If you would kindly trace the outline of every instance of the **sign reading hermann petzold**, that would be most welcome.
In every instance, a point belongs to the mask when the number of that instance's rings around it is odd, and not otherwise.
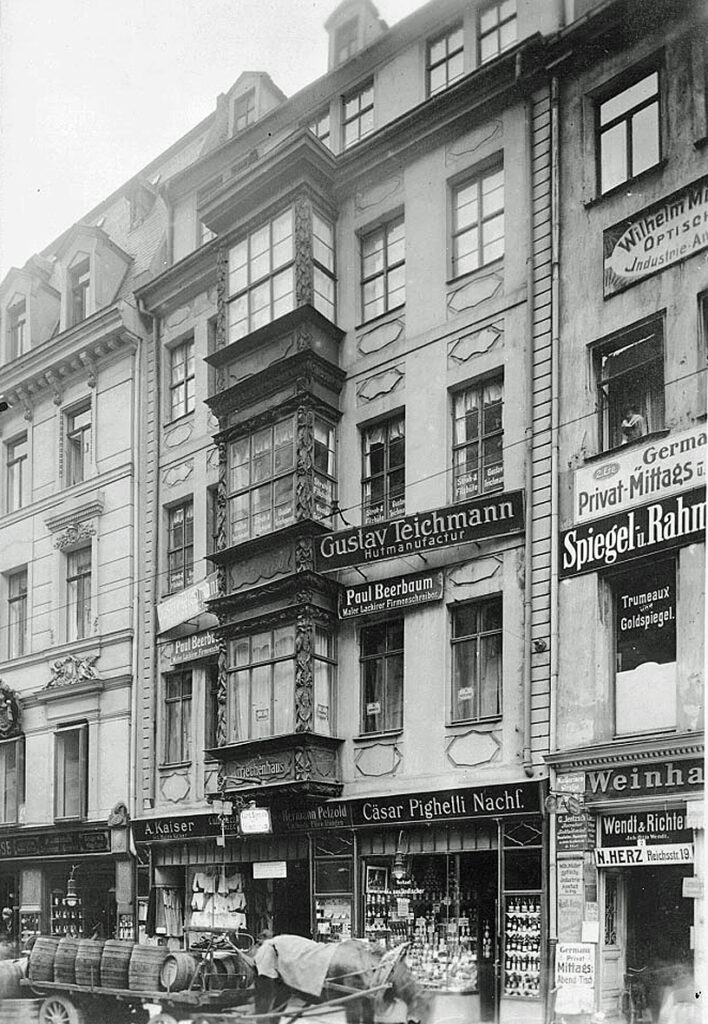
[[[708,248],[708,176],[704,176],[644,210],[635,216],[609,228],[604,233],[604,294],[605,298],[665,268]]]
[[[325,571],[468,542],[485,540],[494,537],[523,531],[523,491],[515,491],[486,496],[451,506],[323,535],[319,538],[316,548],[316,570]]]

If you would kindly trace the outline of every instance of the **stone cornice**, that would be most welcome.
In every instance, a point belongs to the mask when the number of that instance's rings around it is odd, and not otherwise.
[[[332,609],[327,609],[320,605],[312,605],[318,613],[331,620],[333,625],[337,624],[336,602],[339,586],[336,582],[313,572],[306,572],[282,577],[267,583],[258,585],[246,590],[229,594],[213,599],[210,605],[214,610],[218,609],[222,619],[222,628],[228,633],[233,623],[224,621],[224,615],[252,615],[248,629],[256,620],[258,608],[263,606],[264,602],[270,603],[280,600],[291,600],[306,592],[310,592],[312,596],[317,595],[332,602]],[[290,606],[287,613],[293,621],[297,613],[296,606]]]
[[[300,327],[315,326],[337,342],[341,341],[346,332],[331,322],[310,304],[303,304],[273,321],[206,356],[205,361],[216,368],[221,367],[249,353],[255,349],[261,350],[271,341]]]
[[[94,315],[81,323],[53,337],[43,344],[3,367],[3,388],[9,404],[31,404],[34,396],[48,390],[61,389],[63,381],[79,373],[90,374],[100,361],[122,350],[133,352],[140,343],[141,338],[126,326],[120,308],[116,305]]]
[[[249,557],[273,550],[287,543],[295,543],[302,538],[311,539],[331,531],[319,522],[311,519],[303,519],[283,528],[209,554],[206,558],[218,566],[226,566],[236,562],[241,558]]]
[[[672,759],[704,756],[704,733],[698,732],[616,740],[596,745],[554,752],[545,756],[545,761],[559,771],[590,769],[620,764],[651,762],[661,759]]]
[[[81,521],[101,515],[105,506],[105,495],[103,491],[99,491],[87,496],[87,500],[73,505],[67,508],[61,508],[58,512],[46,517],[45,523],[49,531],[53,533]]]
[[[218,246],[217,240],[212,240],[189,254],[148,283],[135,290],[135,295],[148,312],[158,315],[165,315],[175,308],[183,305],[196,295],[205,292],[216,285],[217,263],[216,254]]]

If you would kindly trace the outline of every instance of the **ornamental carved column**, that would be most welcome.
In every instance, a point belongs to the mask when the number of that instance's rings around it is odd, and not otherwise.
[[[294,202],[295,290],[295,307],[313,303],[313,259],[312,236],[312,210],[310,200],[304,196],[300,196]]]
[[[304,592],[297,595],[298,612],[296,623],[295,650],[295,732],[313,732],[314,678],[314,624],[311,607],[306,601],[310,594]]]
[[[314,514],[314,425],[315,415],[312,409],[306,406],[299,406],[297,410],[296,437],[296,473],[295,516],[296,520],[311,519]]]
[[[227,708],[228,664],[227,643],[224,638],[220,636],[217,661],[216,722],[216,746],[226,746],[228,733],[227,724]]]
[[[222,245],[217,252],[217,281],[216,285],[217,297],[217,312],[215,338],[217,350],[224,348],[227,343],[227,309],[228,287],[228,252]],[[226,376],[223,367],[218,367],[216,375],[216,391],[224,391],[226,384]]]

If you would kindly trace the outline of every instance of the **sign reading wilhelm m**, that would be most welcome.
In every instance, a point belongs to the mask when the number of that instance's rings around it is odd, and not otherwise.
[[[483,540],[523,530],[523,491],[516,491],[486,496],[451,506],[323,535],[319,538],[316,549],[316,570],[323,571],[355,565],[467,542]]]

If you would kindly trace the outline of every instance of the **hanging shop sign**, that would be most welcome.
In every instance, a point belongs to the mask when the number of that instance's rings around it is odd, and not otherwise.
[[[195,633],[187,637],[174,639],[172,646],[172,664],[174,665],[218,655],[219,647],[219,640],[211,630]]]
[[[586,771],[586,800],[593,798],[605,798],[633,799],[640,796],[656,796],[669,797],[675,794],[701,791],[704,785],[704,765],[702,759],[689,759],[689,760],[657,762],[619,768],[592,770]]]
[[[480,498],[446,507],[323,535],[316,542],[315,564],[318,571],[325,571],[377,561],[473,541],[481,541],[495,537],[524,531],[523,491],[514,491]]]
[[[272,829],[270,809],[266,807],[258,807],[254,804],[239,811],[239,820],[241,831],[243,835],[250,835],[271,833]]]
[[[206,602],[218,596],[218,578],[217,573],[212,573],[196,584],[165,599],[157,605],[158,628],[161,633],[171,629],[202,614],[208,612]]]
[[[705,540],[706,516],[706,487],[700,487],[684,494],[667,498],[563,531],[560,537],[560,575],[565,578],[609,568],[639,557]]]
[[[605,847],[626,846],[630,845],[689,844],[693,842],[693,830],[687,826],[685,809],[675,809],[617,814],[602,815],[600,822],[600,846]]]
[[[595,853],[595,863],[597,867],[640,866],[657,866],[681,863],[693,863],[694,857],[693,846],[690,842],[685,844],[642,845],[596,848]]]
[[[556,849],[560,852],[582,852],[593,848],[595,844],[595,818],[587,813],[571,814],[561,813],[556,816]]]
[[[705,427],[694,427],[668,437],[616,453],[610,458],[581,467],[574,474],[574,501],[573,522],[577,524],[602,517],[609,513],[616,513],[652,499],[662,499],[704,484],[707,435]]]
[[[603,236],[604,272],[604,298],[608,297],[664,269],[708,248],[708,176],[704,176],[645,209],[637,215],[607,229]]]
[[[68,855],[95,854],[110,853],[111,847],[109,830],[94,830],[38,833],[32,834],[3,835],[0,839],[0,858],[40,858]]]
[[[212,812],[211,814],[201,814],[133,819],[131,823],[134,842],[144,842],[216,837],[222,835],[222,827],[227,834],[238,834],[239,825],[236,816],[221,816]]]
[[[429,571],[420,573],[389,577],[385,579],[345,587],[340,590],[338,612],[340,619],[413,607],[425,603],[441,600],[443,596],[443,571]]]

